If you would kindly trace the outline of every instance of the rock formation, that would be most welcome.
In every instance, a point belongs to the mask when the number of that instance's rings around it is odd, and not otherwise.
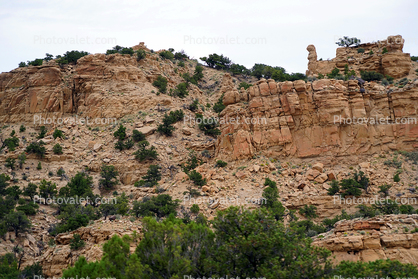
[[[408,150],[418,146],[418,125],[416,121],[418,105],[418,81],[412,82],[402,88],[392,86],[387,88],[374,82],[364,84],[365,93],[361,93],[357,80],[342,81],[324,79],[306,83],[300,80],[293,82],[288,81],[277,83],[273,80],[262,79],[253,86],[239,93],[233,89],[225,93],[224,104],[228,106],[221,114],[221,123],[220,128],[222,133],[218,138],[217,147],[217,156],[238,159],[251,157],[260,151],[267,156],[294,156],[302,158],[320,156],[339,156],[355,154],[370,154],[391,149]],[[231,76],[225,75],[223,84],[229,84]],[[381,118],[387,119],[388,123],[374,123]],[[350,119],[361,119],[361,120],[350,124]],[[394,120],[404,121],[396,124]],[[368,118],[368,124],[363,118]]]
[[[318,73],[325,75],[329,73],[336,67],[342,72],[344,71],[344,66],[347,64],[350,70],[354,70],[359,75],[360,71],[375,71],[396,78],[400,78],[408,75],[412,67],[410,56],[410,54],[403,52],[404,39],[399,35],[395,36],[390,36],[385,40],[374,43],[368,43],[353,47],[341,47],[336,49],[336,57],[328,61],[318,61],[315,46],[310,44],[307,48],[309,54],[308,59],[309,61],[307,75],[310,76],[320,74]],[[365,52],[359,52],[359,49],[363,49]]]
[[[344,220],[336,223],[335,229],[316,238],[313,244],[327,249],[333,252],[333,256],[335,256],[335,262],[339,262],[343,260],[358,261],[372,261],[380,259],[385,259],[398,260],[404,263],[411,263],[418,266],[418,234],[410,232],[417,228],[418,215],[388,215],[371,218],[367,220],[356,219],[348,221]]]

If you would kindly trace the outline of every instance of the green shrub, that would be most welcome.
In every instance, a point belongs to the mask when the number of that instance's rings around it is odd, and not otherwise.
[[[59,137],[59,138],[64,139],[65,137],[62,131],[56,128],[54,131],[53,136],[54,140],[55,139]]]
[[[139,61],[146,58],[146,52],[143,50],[140,49],[136,51],[137,57],[137,61]]]
[[[47,132],[47,130],[45,126],[41,126],[40,128],[40,132],[37,137],[39,139],[40,139],[44,138]]]
[[[158,185],[158,181],[162,179],[161,173],[160,171],[161,167],[157,165],[150,165],[146,175],[142,177],[144,180],[139,181],[139,183],[135,186],[140,187],[152,187]]]
[[[193,152],[191,152],[187,161],[186,162],[186,163],[181,164],[182,169],[187,175],[189,172],[189,171],[194,169],[202,163],[202,161],[198,160],[196,156],[195,156]]]
[[[167,87],[167,82],[168,82],[166,78],[160,75],[159,75],[155,81],[153,82],[153,86],[158,88],[160,93],[166,93]]]
[[[36,194],[37,196],[37,188],[38,188],[36,184],[32,183],[28,183],[28,186],[24,188],[23,193],[23,195],[29,197],[32,201],[34,197]]]
[[[194,184],[198,186],[203,186],[207,184],[206,177],[204,180],[201,174],[195,170],[193,170],[187,174],[189,175],[188,176],[191,181],[193,181]]]
[[[20,233],[23,233],[28,232],[31,227],[31,223],[30,221],[23,212],[19,211],[11,211],[11,212],[5,215],[3,219],[4,224],[5,224],[7,229],[12,229],[15,233],[16,238],[18,238]]]
[[[217,128],[219,125],[217,119],[212,117],[210,118],[205,118],[200,114],[196,114],[196,119],[200,119],[199,128],[200,130],[204,132],[205,135],[216,137],[216,136],[221,134],[221,131]]]
[[[383,184],[385,185],[380,185],[379,187],[379,191],[377,192],[384,194],[385,196],[389,196],[389,191],[392,186],[393,185],[387,184]]]
[[[27,64],[25,62],[21,62],[17,65],[20,67],[27,67]]]
[[[51,198],[55,196],[58,192],[56,186],[56,184],[51,182],[52,181],[47,181],[44,179],[40,182],[39,189],[39,193],[42,198]]]
[[[365,49],[363,48],[358,48],[357,51],[359,53],[364,53],[365,51]]]
[[[90,175],[89,177],[85,172],[78,172],[67,184],[67,185],[61,188],[59,192],[59,196],[64,197],[72,197],[76,196],[83,197],[90,197],[94,196],[92,191],[94,187],[93,183],[93,179]],[[61,175],[63,175],[64,171],[61,167],[56,174]]]
[[[383,79],[384,77],[383,75],[374,71],[361,71],[360,74],[361,74],[361,78],[366,81],[379,81]]]
[[[0,149],[0,150],[4,148],[5,147],[7,147],[9,151],[14,151],[17,146],[19,146],[19,139],[17,137],[13,136],[10,138],[6,138],[3,143],[1,148]]]
[[[187,88],[188,87],[187,83],[183,83],[185,82],[178,84],[175,90],[174,89],[173,95],[179,97],[179,98],[183,98],[188,95],[189,95]]]
[[[140,149],[133,153],[135,155],[135,159],[141,162],[147,160],[153,160],[157,158],[158,154],[155,147],[153,146],[152,145],[149,149],[145,148],[150,145],[148,141],[142,141],[138,143]]]
[[[115,131],[113,135],[114,135],[114,137],[122,141],[126,138],[126,127],[124,127],[121,123],[117,131]]]
[[[174,59],[179,60],[184,60],[189,59],[189,55],[188,57],[187,55],[184,51],[184,50],[179,51],[181,52],[176,52],[174,55]],[[181,62],[182,62],[184,66],[184,62],[182,61],[179,61],[179,65],[180,63]],[[183,65],[182,67],[184,67]]]
[[[197,214],[200,210],[199,206],[197,204],[193,204],[190,209],[192,213]]]
[[[53,148],[53,153],[55,154],[59,154],[57,155],[63,154],[62,147],[59,143],[58,143],[54,145]]]
[[[317,214],[316,211],[317,208],[313,205],[304,205],[304,207],[299,210],[299,213],[307,218],[315,218],[319,216]]]
[[[414,61],[418,61],[418,56],[411,56],[411,60]]]
[[[394,182],[399,182],[400,180],[399,173],[396,173],[393,178]]]
[[[191,104],[188,105],[188,109],[191,111],[195,112],[199,107],[199,101],[198,99],[194,99]]]
[[[6,162],[5,164],[6,168],[11,168],[9,169],[14,170],[15,168],[15,159],[10,157],[8,158],[6,158],[5,162]]]
[[[106,51],[106,55],[119,53],[120,54],[127,54],[131,56],[134,54],[134,50],[131,48],[124,47],[117,45],[111,49]]]
[[[39,160],[37,167],[38,170],[41,170],[42,168],[41,162]]]
[[[207,57],[203,57],[199,59],[203,61],[209,66],[209,67],[222,70],[228,70],[230,67],[232,63],[230,59],[228,57],[214,53],[215,54],[211,54]]]
[[[335,43],[339,46],[345,47],[349,47],[353,45],[356,46],[358,46],[361,42],[361,40],[356,38],[357,37],[352,37],[344,36],[343,38],[339,38],[339,40]]]
[[[213,110],[217,113],[219,113],[224,110],[226,106],[223,103],[224,94],[223,93],[215,104],[214,103]]]
[[[238,86],[239,90],[241,88],[247,89],[252,86],[254,85],[245,82],[241,82]]]
[[[25,132],[26,131],[26,127],[22,124],[19,129],[20,132]]]
[[[171,125],[177,122],[182,120],[184,117],[184,112],[181,110],[175,110],[177,111],[172,111],[168,114],[165,114],[163,119],[163,123],[158,126],[157,131],[158,132],[167,136],[172,136],[172,132],[176,129]]]
[[[133,207],[132,212],[136,217],[143,216],[155,216],[159,218],[165,217],[171,214],[176,215],[176,209],[180,203],[176,200],[173,201],[171,196],[166,194],[160,194],[162,195],[155,196],[148,199],[143,199],[141,202],[137,201],[133,203]]]
[[[172,52],[168,51],[163,51],[159,53],[160,57],[162,57],[164,59],[173,60],[174,58],[174,54]]]
[[[386,47],[384,47],[382,51],[382,54],[388,53],[388,51]]]
[[[23,167],[23,165],[26,161],[26,155],[23,151],[19,156],[18,154],[18,158],[19,168],[22,169]]]
[[[222,167],[222,168],[226,166],[227,164],[228,163],[221,160],[217,160],[215,166],[216,167]]]
[[[115,167],[112,165],[102,165],[101,171],[100,174],[102,178],[99,181],[99,188],[106,190],[110,190],[114,188],[115,186],[119,184],[119,182],[117,179],[118,174],[119,174]]]
[[[78,59],[89,54],[88,52],[82,51],[72,50],[74,51],[68,51],[61,56],[60,55],[56,57],[57,61],[57,63],[61,64],[76,63]]]
[[[27,65],[30,66],[41,66],[43,63],[43,59],[40,59],[38,58],[32,61],[27,61]]]
[[[85,242],[82,240],[80,235],[78,234],[74,234],[73,237],[70,242],[70,246],[71,250],[77,250],[85,246]]]
[[[177,65],[180,67],[185,67],[185,65],[184,61],[179,61]]]
[[[133,137],[134,142],[138,142],[143,141],[146,139],[146,136],[141,132],[137,130],[133,130],[132,139]]]
[[[331,187],[327,190],[327,194],[332,196],[338,193],[340,190],[339,184],[337,180],[332,180],[331,185]]]

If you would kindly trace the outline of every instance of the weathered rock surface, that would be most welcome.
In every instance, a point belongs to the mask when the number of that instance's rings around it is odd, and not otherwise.
[[[410,232],[417,227],[418,215],[413,215],[387,215],[364,220],[357,219],[348,221],[344,220],[337,222],[334,229],[327,233],[322,234],[314,240],[313,245],[326,248],[331,251],[335,257],[335,262],[339,262],[343,260],[362,261],[373,261],[379,259],[385,259],[398,260],[403,263],[411,263],[418,266],[418,234]]]
[[[412,67],[410,54],[406,53],[402,51],[405,40],[399,35],[396,36],[390,36],[385,40],[374,43],[370,43],[362,44],[356,47],[343,47],[337,48],[336,57],[330,60],[322,61],[318,61],[316,49],[314,45],[309,45],[307,49],[309,53],[308,58],[308,69],[306,73],[309,76],[320,74],[326,75],[332,71],[336,66],[342,74],[347,63],[350,71],[353,70],[359,75],[361,71],[375,71],[396,78],[400,78],[408,75]],[[360,48],[364,49],[364,52],[357,52]],[[388,52],[383,53],[385,48]]]
[[[303,81],[287,82],[278,82],[262,79],[253,86],[240,92],[240,99],[234,96],[239,93],[233,89],[225,93],[227,106],[221,114],[222,119],[220,127],[222,134],[217,138],[216,155],[224,158],[231,157],[235,159],[252,157],[257,152],[261,151],[267,156],[294,156],[303,158],[328,155],[339,156],[358,154],[368,154],[395,149],[410,150],[418,145],[418,126],[416,122],[418,103],[418,82],[411,82],[403,88],[385,87],[373,82],[364,84],[365,92],[361,93],[357,80],[344,81],[324,79],[306,83]],[[227,73],[222,84],[229,84],[231,79]],[[412,119],[409,123],[406,118]],[[381,121],[381,117],[387,120]]]

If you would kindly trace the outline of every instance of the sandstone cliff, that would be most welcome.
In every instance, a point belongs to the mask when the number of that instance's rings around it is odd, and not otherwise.
[[[301,80],[293,82],[288,81],[277,83],[273,80],[261,80],[246,90],[239,92],[231,86],[230,76],[226,74],[220,91],[225,93],[224,104],[228,106],[221,114],[223,121],[220,126],[222,133],[218,138],[217,146],[217,156],[238,159],[251,157],[260,152],[270,157],[281,156],[311,157],[320,156],[341,156],[355,154],[370,154],[381,151],[395,149],[409,150],[417,146],[418,125],[416,121],[418,104],[418,80],[410,81],[403,89],[393,86],[385,87],[374,82],[364,84],[365,93],[361,93],[360,86],[357,80],[342,81],[325,79],[307,83]],[[370,123],[353,125],[342,120],[355,118],[368,118]],[[376,119],[384,118],[388,119],[389,124],[378,124],[371,122],[371,118]],[[230,121],[238,118],[244,121]],[[406,118],[411,118],[408,124]]]

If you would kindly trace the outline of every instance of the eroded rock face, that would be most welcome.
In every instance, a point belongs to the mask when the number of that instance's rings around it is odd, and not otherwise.
[[[417,225],[418,215],[387,215],[364,220],[357,219],[348,221],[343,220],[336,223],[335,228],[329,232],[323,234],[314,241],[313,245],[326,248],[332,252],[335,257],[334,262],[338,263],[344,260],[359,261],[374,261],[380,259],[385,259],[398,260],[403,263],[411,263],[418,266],[418,234],[410,233]]]
[[[408,75],[412,67],[410,56],[408,53],[403,53],[404,39],[399,35],[395,36],[390,36],[385,40],[374,43],[370,43],[362,44],[357,47],[341,47],[336,49],[336,57],[328,61],[318,61],[317,58],[315,46],[311,45],[307,47],[309,54],[308,59],[309,61],[307,75],[310,76],[315,75],[319,73],[325,75],[329,73],[336,67],[343,73],[346,63],[349,67],[349,71],[354,70],[358,76],[361,71],[374,71],[397,78],[400,78]],[[364,52],[357,52],[360,48],[364,49]]]
[[[76,113],[83,117],[96,118],[118,118],[145,108],[161,105],[171,105],[171,98],[163,94],[150,99],[148,93],[155,89],[151,83],[162,73],[169,75],[168,84],[169,89],[175,87],[181,80],[180,76],[182,69],[176,74],[172,65],[158,63],[155,57],[148,57],[138,62],[134,56],[115,54],[110,55],[100,54],[92,54],[83,57],[78,60],[76,65],[68,65],[61,67],[52,61],[46,65],[18,68],[7,73],[0,73],[0,123],[15,122],[34,122],[35,116],[45,118],[61,117],[72,115]],[[143,44],[139,44],[135,49],[146,49]],[[147,71],[141,68],[141,65],[146,65]]]
[[[388,124],[376,124],[376,119],[385,118],[391,123],[396,119],[417,117],[418,101],[418,83],[411,83],[401,89],[386,88],[373,82],[364,84],[365,93],[361,93],[357,80],[342,81],[322,79],[309,84],[302,81],[276,83],[272,80],[262,80],[245,91],[241,91],[241,100],[248,98],[249,101],[240,101],[232,97],[228,100],[226,109],[221,113],[222,120],[220,127],[222,133],[218,138],[216,149],[217,156],[237,159],[250,157],[261,151],[267,156],[284,156],[311,157],[332,155],[339,156],[358,154],[370,154],[391,149],[410,150],[418,145],[418,124],[413,120],[407,122]],[[369,122],[357,121],[355,125],[350,124],[350,119],[367,118]],[[232,90],[224,96],[235,96],[236,91]],[[226,75],[224,79],[225,84],[231,77]]]

